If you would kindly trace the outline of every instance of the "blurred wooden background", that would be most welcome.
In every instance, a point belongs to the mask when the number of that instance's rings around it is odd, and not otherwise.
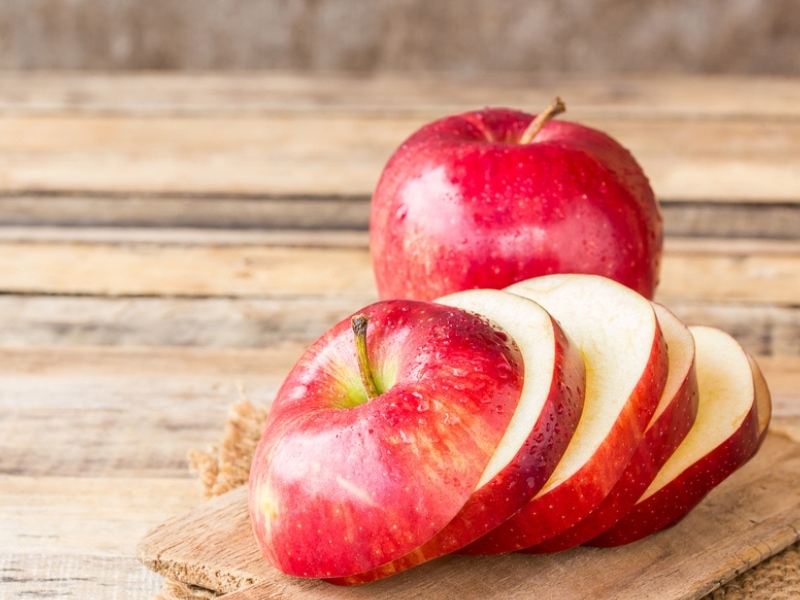
[[[359,72],[429,70],[465,73],[498,72],[562,73],[663,72],[781,75],[800,73],[800,0],[658,0],[647,2],[632,0],[321,0],[0,0],[0,69],[248,70],[285,69],[304,71],[346,70]]]

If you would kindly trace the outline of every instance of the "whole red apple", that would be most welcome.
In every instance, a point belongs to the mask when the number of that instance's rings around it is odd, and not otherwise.
[[[474,288],[502,288],[521,280],[552,273],[588,273],[610,277],[652,299],[658,282],[663,239],[662,218],[654,194],[643,171],[629,151],[603,132],[575,123],[550,119],[564,108],[559,99],[538,117],[515,110],[492,108],[447,117],[424,126],[400,146],[387,163],[373,195],[370,222],[370,245],[377,286],[381,298],[433,299],[457,291]]]
[[[340,322],[309,347],[290,372],[278,392],[253,460],[250,476],[250,514],[257,542],[267,560],[284,573],[302,577],[329,578],[353,576],[400,558],[425,543],[453,520],[472,494],[506,432],[520,402],[524,379],[523,356],[515,341],[500,326],[464,309],[428,302],[399,300],[374,303],[350,319]]]

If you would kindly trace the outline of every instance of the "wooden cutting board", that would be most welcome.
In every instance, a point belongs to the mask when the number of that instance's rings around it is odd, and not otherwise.
[[[297,579],[281,574],[261,559],[249,526],[245,488],[240,488],[159,525],[140,541],[139,558],[148,567],[165,577],[225,594],[228,600],[275,598],[312,599],[373,598],[486,599],[543,598],[644,599],[697,599],[800,539],[800,444],[771,432],[757,456],[715,490],[677,526],[636,543],[615,549],[580,548],[556,554],[539,556],[516,554],[488,557],[448,556],[379,582],[355,588],[341,588],[316,580]]]

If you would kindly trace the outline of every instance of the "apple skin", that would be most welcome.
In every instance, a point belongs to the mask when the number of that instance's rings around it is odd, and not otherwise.
[[[575,432],[583,407],[586,377],[583,358],[577,347],[547,311],[532,301],[503,291],[484,289],[459,292],[435,301],[480,314],[501,327],[517,342],[524,359],[523,399],[528,394],[531,401],[521,400],[518,409],[528,414],[515,414],[516,424],[512,424],[502,440],[515,451],[499,452],[502,458],[500,465],[484,473],[478,486],[456,517],[443,529],[420,547],[400,558],[376,569],[348,577],[327,581],[339,585],[359,585],[384,578],[453,552],[483,535],[501,523],[527,503],[547,481]],[[517,424],[525,424],[515,431]]]
[[[644,434],[643,438],[621,478],[599,506],[583,520],[561,534],[538,545],[520,551],[531,554],[559,552],[582,544],[600,535],[625,516],[654,479],[659,470],[690,431],[698,412],[698,393],[695,366],[694,340],[688,328],[670,311],[660,304],[653,304],[667,343],[669,364],[667,382],[659,407]],[[679,344],[682,351],[678,352]]]
[[[276,396],[251,466],[249,508],[255,536],[263,555],[274,567],[293,576],[319,578],[340,577],[361,573],[401,557],[431,538],[456,516],[473,491],[505,431],[519,401],[523,382],[523,358],[515,342],[495,325],[472,313],[439,304],[406,300],[378,302],[359,312],[369,318],[366,353],[380,394],[370,400],[362,382],[349,318],[341,321],[309,347],[289,373]]]
[[[720,373],[716,378],[725,377],[725,369],[749,369],[752,374],[752,402],[748,411],[740,420],[739,424],[721,443],[688,465],[675,477],[646,497],[638,501],[625,517],[604,533],[585,544],[597,547],[613,547],[631,543],[675,525],[687,515],[714,489],[755,455],[765,439],[771,414],[771,402],[770,393],[759,367],[751,356],[740,348],[742,359],[717,369]],[[735,416],[715,412],[704,419],[702,406],[704,395],[709,393],[707,387],[702,387],[702,376],[699,376],[701,410],[698,414],[698,425],[711,420],[733,421]],[[698,343],[698,355],[710,362],[714,361],[717,348]],[[694,326],[689,328],[696,336],[698,329],[712,328]],[[730,337],[727,344],[738,345]]]
[[[489,108],[440,119],[421,128],[407,139],[389,159],[373,194],[370,221],[370,242],[374,273],[380,297],[430,300],[457,291],[475,288],[502,288],[521,280],[552,273],[590,273],[610,277],[652,299],[658,282],[663,240],[662,216],[648,180],[633,156],[610,136],[591,128],[564,120],[549,120],[529,144],[517,143],[533,116],[516,110]]]

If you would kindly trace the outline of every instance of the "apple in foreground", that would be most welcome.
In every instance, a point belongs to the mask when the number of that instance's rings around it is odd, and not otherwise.
[[[500,291],[487,289],[466,291],[436,300],[440,303],[477,313],[498,325],[514,339],[522,354],[524,367],[521,397],[510,423],[485,469],[475,489],[455,518],[429,540],[405,556],[370,571],[329,581],[341,585],[355,585],[378,580],[455,551],[491,530],[513,514],[529,501],[549,478],[576,429],[583,408],[585,385],[585,366],[581,354],[552,316],[536,303],[523,297]]]
[[[446,305],[415,301],[391,301],[372,304],[351,319],[340,322],[309,347],[289,373],[278,392],[253,460],[250,477],[249,510],[256,539],[264,557],[284,574],[322,579],[363,573],[404,556],[434,536],[457,516],[475,489],[514,416],[524,386],[523,357],[516,343],[506,332],[483,317]]]
[[[484,536],[460,551],[466,554],[494,554],[523,549],[543,542],[565,531],[587,516],[598,507],[618,482],[632,458],[657,407],[666,383],[668,364],[666,344],[652,303],[639,294],[608,278],[591,275],[562,274],[535,278],[509,286],[507,291],[536,301],[552,314],[580,349],[586,365],[586,389],[583,412],[576,431],[564,455],[548,481],[532,500],[510,518]]]
[[[566,550],[593,539],[608,529],[626,515],[691,429],[698,411],[698,393],[695,369],[695,343],[689,328],[675,315],[661,304],[654,304],[655,311],[668,348],[668,373],[665,387],[655,412],[631,461],[620,479],[599,506],[584,519],[561,534],[536,546],[522,550],[526,553],[550,553]]]
[[[699,396],[699,410],[693,427],[628,514],[602,535],[589,542],[591,546],[610,547],[633,542],[675,524],[688,514],[708,493],[755,455],[766,435],[771,414],[771,402],[769,390],[757,364],[730,335],[712,327],[696,326],[690,328],[696,342],[696,367]]]
[[[564,109],[559,99],[538,116],[498,107],[455,115],[427,124],[410,136],[389,159],[373,194],[370,219],[370,245],[376,283],[381,298],[411,298],[431,300],[453,292],[475,288],[502,288],[524,279],[554,273],[589,273],[610,277],[652,299],[658,282],[663,240],[662,215],[646,176],[632,154],[607,134],[577,123],[551,119]]]

